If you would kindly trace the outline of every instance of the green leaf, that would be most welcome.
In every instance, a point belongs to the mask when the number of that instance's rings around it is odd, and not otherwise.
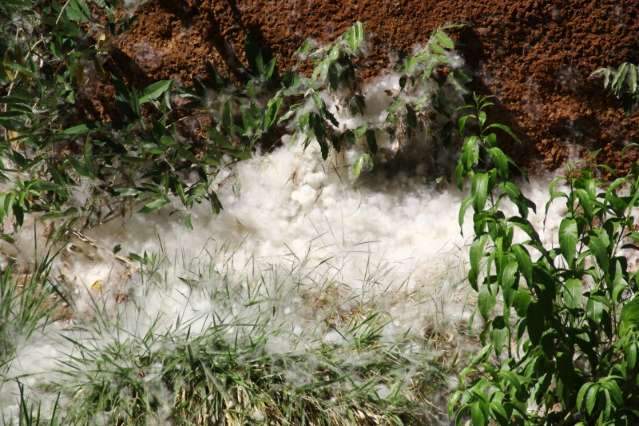
[[[528,334],[530,339],[533,344],[538,344],[544,331],[544,327],[545,321],[544,319],[545,315],[544,309],[541,303],[535,302],[537,303],[532,303],[528,306],[526,318]]]
[[[364,28],[362,22],[357,22],[345,33],[345,37],[348,45],[353,53],[359,50],[364,40]]]
[[[416,69],[418,64],[416,59],[415,56],[411,56],[404,60],[403,68],[403,73],[408,75],[411,76],[413,75]],[[406,80],[404,77],[404,85],[402,85],[402,81],[400,79],[400,85],[402,89],[405,87]]]
[[[85,124],[80,124],[66,129],[61,132],[65,135],[82,135],[87,133],[90,131],[89,127]]]
[[[617,70],[614,78],[612,82],[612,87],[618,97],[621,93],[621,84],[625,81],[629,63],[622,63]]]
[[[463,147],[462,146],[461,160],[467,170],[471,170],[475,166],[476,166],[479,160],[479,151],[480,147],[479,144],[480,140],[476,136],[472,136],[465,139]]]
[[[604,229],[596,229],[592,231],[589,237],[588,246],[590,250],[597,260],[600,267],[606,272],[609,270],[610,264],[610,260],[609,256],[608,249],[610,245],[610,240],[607,233]]]
[[[170,147],[174,145],[175,145],[175,141],[171,136],[167,135],[162,135],[160,139],[160,144],[164,147]]]
[[[184,225],[187,229],[192,231],[193,229],[192,219],[192,215],[188,214],[186,214],[183,218],[183,223]]]
[[[560,247],[563,254],[567,261],[569,266],[572,266],[575,258],[578,239],[578,231],[577,222],[571,218],[566,218],[561,221],[559,229],[559,237]]]
[[[71,21],[78,22],[85,22],[91,18],[91,13],[85,1],[83,0],[69,0],[65,11],[66,15]]]
[[[167,197],[161,196],[145,204],[143,208],[139,211],[142,213],[150,213],[159,209],[163,207],[169,203],[169,201]]]
[[[603,76],[604,80],[603,85],[605,89],[608,89],[610,81],[611,71],[609,68],[600,68],[596,70],[589,76],[592,77],[599,77]]]
[[[138,101],[140,105],[157,99],[170,89],[172,84],[172,80],[162,80],[151,84],[144,89],[141,96],[139,97]]]
[[[470,407],[471,417],[473,426],[483,426],[487,424],[487,420],[485,416],[484,412],[479,402],[474,402]]]
[[[486,321],[489,318],[496,303],[496,299],[495,295],[491,293],[487,286],[482,286],[479,292],[478,299],[478,304],[479,312]]]
[[[495,147],[497,144],[497,135],[494,133],[489,133],[482,138],[486,146],[491,147]]]
[[[480,270],[480,264],[481,260],[484,255],[484,248],[487,241],[487,236],[484,235],[474,241],[470,249],[470,260],[469,281],[473,289],[477,290],[477,280]]]
[[[616,380],[612,377],[608,377],[600,381],[601,385],[609,394],[615,406],[621,406],[623,402],[623,395],[621,390]]]
[[[587,302],[586,308],[587,314],[590,319],[597,324],[600,324],[603,318],[603,314],[605,310],[606,306],[601,299],[596,296],[591,296]]]
[[[269,80],[272,78],[275,72],[276,67],[277,63],[276,58],[272,58],[268,63],[268,64],[264,73],[263,74],[266,79]]]
[[[518,263],[520,270],[530,286],[532,284],[533,272],[533,266],[532,261],[530,255],[524,246],[517,244],[511,247],[512,252],[514,253]]]
[[[323,117],[329,121],[333,126],[338,127],[339,127],[339,123],[335,117],[329,110],[326,104],[322,100],[320,110]]]
[[[515,284],[518,271],[518,262],[510,256],[510,257],[506,262],[501,275],[501,283],[504,301],[505,305],[510,308],[514,295],[514,284]]]
[[[472,118],[473,120],[476,116],[473,114],[468,114],[461,116],[458,120],[458,129],[459,133],[462,137],[465,136],[465,131],[466,125],[468,120]]]
[[[367,145],[370,152],[374,155],[377,153],[378,148],[375,131],[372,129],[367,129],[365,133]]]
[[[577,409],[580,410],[584,407],[585,397],[588,391],[593,385],[593,383],[584,383],[580,388],[577,395],[576,401]]]
[[[507,134],[514,140],[518,143],[522,143],[521,142],[511,129],[507,126],[502,124],[496,123],[492,123],[494,124],[491,124],[485,128],[486,131],[492,129],[498,129],[506,133]]]
[[[628,91],[633,94],[637,92],[638,86],[637,82],[638,78],[637,71],[637,67],[634,65],[630,64],[630,69],[629,67],[628,75],[626,81],[626,83],[628,87]]]
[[[499,316],[494,319],[492,323],[491,340],[495,349],[496,354],[499,356],[501,353],[508,340],[508,329],[505,322],[503,317]]]
[[[295,53],[296,56],[300,56],[302,59],[306,59],[307,56],[317,47],[315,42],[311,39],[306,39],[298,49]]]
[[[637,354],[638,352],[637,347],[637,343],[633,342],[629,342],[631,343],[625,348],[625,355],[627,366],[630,369],[634,369],[637,364]]]
[[[327,75],[329,83],[329,87],[333,90],[337,90],[339,87],[341,82],[340,79],[341,75],[339,74],[340,66],[336,63],[330,63],[327,67]]]
[[[594,210],[594,202],[593,198],[590,193],[585,190],[581,188],[577,188],[574,192],[579,200],[580,204],[584,211],[584,212],[588,218],[592,218]]]
[[[321,138],[322,139],[317,139],[321,151],[322,159],[325,160],[328,158],[329,150],[329,146],[325,139]]]
[[[639,296],[635,296],[634,298],[624,304],[622,308],[621,313],[619,327],[619,335],[624,336],[630,332],[634,330],[639,330]]]
[[[271,127],[277,120],[278,115],[283,102],[283,98],[281,96],[277,96],[268,102],[266,110],[263,121],[263,130],[267,130],[271,128]]]
[[[615,263],[615,274],[612,285],[612,298],[613,302],[619,301],[621,296],[628,287],[628,283],[626,280],[626,275],[622,268],[621,262],[617,260]]]
[[[462,227],[462,235],[463,233],[463,225],[465,218],[466,213],[468,209],[473,202],[473,197],[471,196],[467,196],[462,202],[462,203],[459,210],[458,217],[458,222],[460,226],[461,229]]]
[[[363,125],[358,127],[353,130],[353,132],[356,138],[359,139],[363,137],[366,133],[368,129],[367,125],[365,124]]]
[[[8,211],[5,207],[6,200],[9,193],[5,192],[0,192],[0,221],[4,221],[5,217],[8,212]]]
[[[577,279],[568,279],[565,283],[563,287],[562,296],[565,306],[570,309],[575,309],[583,307],[583,297],[582,295],[583,285],[581,281]]]
[[[488,152],[498,171],[501,177],[507,177],[509,173],[509,159],[506,155],[500,148],[496,147],[488,148]]]
[[[454,416],[455,410],[463,394],[460,390],[453,392],[452,396],[449,397],[448,402],[448,414],[449,418],[453,418]]]
[[[120,197],[135,197],[142,193],[138,190],[134,188],[116,188],[115,191]]]
[[[456,185],[459,190],[462,190],[464,186],[464,180],[465,170],[461,157],[457,162],[455,169],[454,176]]]
[[[517,206],[520,216],[525,219],[527,218],[530,210],[536,213],[536,205],[522,194],[518,186],[514,183],[510,181],[506,181],[499,184],[499,189]]]
[[[532,224],[528,220],[517,217],[509,217],[508,221],[524,232],[535,242],[539,243],[540,239],[539,235]]]
[[[598,386],[594,383],[588,390],[585,397],[585,401],[586,411],[589,415],[593,412],[597,402],[598,392]]]
[[[434,35],[439,45],[444,48],[450,50],[454,49],[455,46],[454,42],[444,31],[440,30],[436,30],[436,31]]]
[[[425,74],[428,79],[431,75],[434,68],[437,64],[439,58],[445,57],[446,51],[443,47],[436,43],[430,43],[428,47],[432,56],[435,59],[427,63]]]
[[[354,178],[357,179],[361,175],[362,171],[368,171],[372,170],[373,166],[373,162],[369,154],[363,153],[365,154],[360,155],[355,162],[352,167],[352,173]]]
[[[227,132],[232,135],[234,134],[233,117],[232,115],[230,101],[226,100],[222,106],[222,111],[221,124],[222,130]]]
[[[483,127],[487,119],[487,115],[485,111],[481,110],[483,111],[479,111],[477,115],[478,117],[478,121],[480,125],[480,128],[484,128]]]
[[[503,403],[494,401],[490,403],[490,409],[491,413],[495,416],[500,424],[504,425],[508,424],[509,420],[508,416],[505,409],[504,408]]]
[[[216,193],[212,191],[208,193],[207,197],[210,203],[212,211],[217,214],[221,212],[223,210],[223,206]]]
[[[489,175],[486,173],[478,173],[473,176],[472,181],[471,192],[473,199],[473,206],[476,212],[480,212],[484,209],[487,199],[488,193]]]

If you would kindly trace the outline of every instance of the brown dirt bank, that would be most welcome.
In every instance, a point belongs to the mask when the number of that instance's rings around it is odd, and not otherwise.
[[[501,120],[507,120],[527,143],[516,155],[535,171],[538,158],[547,167],[558,166],[569,154],[568,143],[575,142],[585,149],[600,149],[597,160],[622,169],[639,157],[636,152],[621,149],[629,142],[639,140],[639,114],[625,116],[619,102],[600,89],[601,82],[587,79],[597,67],[616,65],[624,61],[639,62],[639,0],[578,0],[526,1],[492,0],[477,1],[459,0],[343,0],[221,0],[185,1],[153,0],[138,9],[131,27],[117,42],[118,48],[134,61],[147,79],[174,78],[187,84],[194,78],[204,74],[207,62],[227,73],[245,60],[242,53],[245,36],[251,32],[277,59],[281,69],[294,64],[293,53],[307,37],[312,37],[321,41],[331,40],[357,20],[365,22],[372,52],[363,64],[363,76],[369,78],[392,64],[391,57],[409,51],[416,44],[425,42],[433,29],[446,23],[468,23],[468,28],[457,35],[463,53],[474,73],[476,89],[497,96],[501,106]]]

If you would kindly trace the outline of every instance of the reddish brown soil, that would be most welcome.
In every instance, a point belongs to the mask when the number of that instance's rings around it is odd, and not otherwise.
[[[205,75],[206,63],[211,63],[223,74],[245,61],[242,51],[246,34],[250,32],[277,58],[280,69],[294,65],[293,53],[308,36],[324,42],[333,39],[357,20],[364,21],[370,40],[370,54],[363,64],[363,76],[369,78],[392,64],[391,57],[409,51],[416,44],[425,42],[433,29],[446,23],[467,23],[468,27],[457,34],[462,52],[475,75],[475,90],[496,95],[500,104],[500,119],[509,122],[526,142],[526,147],[518,152],[520,160],[542,159],[546,167],[558,166],[569,154],[568,143],[575,142],[584,149],[602,148],[596,159],[615,167],[624,168],[638,157],[632,150],[621,151],[628,142],[639,141],[639,115],[625,116],[619,102],[601,90],[601,82],[589,80],[590,73],[599,67],[616,65],[624,61],[639,62],[639,0],[560,0],[534,1],[486,0],[474,2],[466,0],[342,0],[219,0],[187,1],[153,0],[137,10],[132,26],[117,42],[119,49],[131,59],[145,79],[175,78],[188,85],[194,78]],[[528,162],[529,167],[539,163]]]

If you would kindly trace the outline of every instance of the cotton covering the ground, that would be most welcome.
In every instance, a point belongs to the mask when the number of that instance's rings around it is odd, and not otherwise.
[[[192,231],[184,225],[182,212],[168,208],[155,215],[134,214],[75,236],[54,262],[54,275],[73,295],[72,305],[58,322],[49,325],[25,341],[19,335],[16,355],[4,375],[0,400],[0,411],[9,419],[16,413],[19,394],[14,378],[25,384],[30,398],[51,407],[60,388],[54,382],[72,389],[81,374],[65,375],[67,358],[88,352],[98,353],[114,343],[144,338],[148,333],[197,336],[213,325],[225,324],[224,334],[230,340],[251,335],[258,327],[268,338],[264,348],[270,356],[301,355],[305,360],[284,373],[287,381],[295,387],[311,383],[314,360],[321,347],[331,347],[349,370],[368,363],[377,356],[375,351],[356,352],[351,348],[361,329],[357,324],[370,318],[378,327],[380,346],[386,348],[398,346],[406,358],[400,383],[409,383],[424,359],[444,374],[436,393],[428,397],[435,405],[422,408],[441,420],[445,398],[453,380],[453,360],[474,349],[476,342],[466,335],[474,308],[465,281],[469,228],[463,237],[456,217],[462,194],[453,186],[428,184],[423,176],[394,175],[391,179],[379,174],[353,182],[348,161],[353,155],[337,155],[324,162],[315,143],[305,149],[300,142],[286,137],[282,147],[223,170],[217,178],[217,192],[225,208],[218,216],[202,205],[192,212]],[[34,252],[33,229],[26,225],[16,244],[18,261],[26,262],[43,254]],[[526,189],[543,214],[547,180],[530,183]],[[397,82],[392,77],[367,90],[369,98],[385,99],[379,93]],[[381,380],[374,388],[380,398],[390,397],[391,385]],[[150,391],[168,406],[172,398],[162,386]],[[549,236],[556,228],[559,216],[554,208],[546,225]],[[148,261],[143,265],[125,257],[131,252]],[[69,394],[61,394],[62,405],[73,402]],[[542,227],[542,214],[534,220]],[[371,103],[369,110],[382,111]],[[34,231],[43,234],[43,224]],[[158,419],[168,420],[158,410]]]

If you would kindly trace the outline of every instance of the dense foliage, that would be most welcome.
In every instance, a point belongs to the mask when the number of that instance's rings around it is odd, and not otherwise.
[[[25,212],[43,212],[50,217],[64,217],[72,222],[78,219],[107,220],[131,203],[141,204],[143,211],[153,211],[167,204],[170,196],[176,196],[187,208],[207,198],[217,211],[220,204],[209,186],[209,181],[225,158],[244,158],[245,148],[226,141],[184,143],[185,133],[180,126],[180,114],[174,106],[189,95],[172,88],[172,81],[158,81],[138,90],[126,72],[116,65],[108,47],[109,40],[118,30],[110,2],[96,1],[88,4],[82,1],[55,2],[22,0],[3,4],[0,17],[0,26],[5,37],[0,46],[2,61],[0,80],[0,124],[5,132],[1,145],[3,177],[12,183],[1,195],[0,218],[13,217],[16,227],[21,226]],[[110,95],[101,93],[110,87],[115,91]]]
[[[448,118],[458,104],[466,77],[457,68],[442,77],[436,73],[450,62],[453,41],[439,29],[423,49],[407,59],[400,68],[402,91],[396,94],[385,123],[368,122],[356,129],[341,129],[322,92],[334,93],[338,105],[344,106],[353,114],[362,115],[366,107],[354,63],[366,51],[363,24],[357,23],[329,46],[317,47],[310,41],[299,50],[301,61],[310,60],[315,66],[310,78],[293,70],[280,76],[273,58],[267,58],[249,38],[246,49],[249,62],[242,85],[225,79],[213,69],[192,88],[184,88],[167,79],[139,87],[139,81],[118,63],[119,58],[110,47],[110,41],[126,24],[115,19],[114,4],[104,1],[80,1],[54,2],[21,0],[4,4],[0,12],[2,32],[9,35],[0,45],[2,60],[0,80],[0,121],[4,134],[0,148],[2,159],[2,176],[8,183],[0,199],[0,220],[10,218],[20,228],[27,212],[43,212],[48,217],[64,217],[69,225],[103,222],[136,206],[144,212],[156,211],[177,198],[186,209],[181,214],[190,227],[188,208],[207,199],[215,212],[222,208],[211,183],[222,166],[249,156],[256,147],[268,148],[276,145],[284,133],[297,134],[302,143],[318,142],[326,158],[330,145],[338,151],[347,146],[362,145],[362,154],[352,167],[355,177],[377,163],[378,138],[399,131],[412,136],[429,121],[452,136]],[[425,116],[432,109],[445,118],[437,120]]]
[[[312,63],[310,76],[293,69],[281,75],[274,60],[249,41],[246,47],[248,62],[241,84],[223,78],[213,69],[190,89],[170,80],[140,83],[116,63],[108,42],[127,24],[116,19],[116,3],[106,0],[81,1],[5,0],[0,5],[0,71],[0,179],[0,222],[18,229],[29,212],[65,220],[63,229],[102,222],[136,208],[148,213],[181,202],[184,221],[190,227],[189,208],[206,200],[216,212],[222,208],[211,184],[221,167],[250,156],[256,149],[271,149],[287,134],[306,146],[317,142],[324,158],[349,148],[359,152],[350,169],[353,178],[386,162],[383,143],[392,139],[406,144],[434,139],[428,166],[434,175],[446,174],[437,158],[463,140],[456,171],[457,183],[470,182],[470,194],[463,201],[459,215],[461,224],[472,209],[474,239],[470,251],[469,283],[476,292],[484,348],[462,373],[460,386],[450,399],[450,414],[459,423],[469,418],[473,424],[635,424],[639,418],[639,303],[635,255],[639,240],[634,213],[639,204],[639,168],[612,182],[602,182],[587,172],[577,173],[551,189],[551,202],[562,201],[566,210],[555,243],[546,241],[528,218],[537,208],[521,191],[514,177],[516,166],[498,145],[498,137],[515,137],[507,126],[489,121],[490,99],[475,96],[473,105],[461,110],[456,133],[453,125],[467,94],[468,78],[454,58],[454,44],[444,28],[435,31],[426,45],[397,64],[399,84],[381,121],[368,116],[365,93],[356,66],[367,50],[363,24],[357,23],[327,47],[308,42],[299,50],[300,62]],[[117,424],[143,424],[166,408],[148,388],[150,381],[172,395],[171,417],[204,424],[210,417],[230,425],[272,418],[278,424],[338,424],[342,421],[399,423],[425,421],[423,411],[397,386],[389,399],[379,399],[371,389],[375,385],[395,386],[383,378],[411,364],[396,346],[354,371],[324,345],[316,355],[315,385],[299,388],[288,384],[284,370],[305,360],[290,354],[277,358],[265,356],[266,335],[228,342],[220,328],[212,327],[195,339],[178,333],[116,342],[101,348],[80,348],[81,356],[68,362],[72,374],[84,375],[84,383],[69,391],[71,406],[68,420],[85,424],[98,412]],[[48,260],[20,282],[10,268],[0,273],[0,370],[12,358],[16,334],[27,337],[48,318],[50,297],[57,289],[48,279]],[[636,108],[639,93],[637,66],[623,63],[619,68],[595,71],[629,111]],[[371,353],[382,347],[376,316],[370,316],[350,330],[359,352]],[[361,120],[357,128],[341,126],[337,116],[341,110]],[[27,404],[22,400],[21,422],[38,424]],[[414,386],[420,392],[430,378],[426,373]],[[195,116],[205,118],[192,127],[185,123]],[[113,89],[111,96],[97,96],[106,87]],[[2,236],[10,240],[10,230],[3,229]]]
[[[462,373],[461,389],[450,400],[451,413],[458,423],[468,414],[475,425],[490,424],[635,424],[639,418],[639,389],[637,353],[639,346],[639,300],[636,296],[639,280],[634,262],[639,238],[634,213],[639,204],[639,169],[610,183],[599,181],[586,171],[567,178],[564,187],[553,186],[549,203],[563,201],[567,212],[559,227],[557,245],[546,242],[528,218],[537,207],[523,195],[512,176],[513,163],[497,145],[498,132],[510,133],[506,126],[488,123],[486,110],[493,104],[487,99],[476,96],[475,103],[459,121],[459,131],[466,136],[457,168],[459,182],[470,181],[470,193],[460,209],[460,222],[464,220],[466,210],[472,206],[475,238],[470,250],[469,283],[478,294],[477,307],[483,321],[482,340],[486,346]]]

